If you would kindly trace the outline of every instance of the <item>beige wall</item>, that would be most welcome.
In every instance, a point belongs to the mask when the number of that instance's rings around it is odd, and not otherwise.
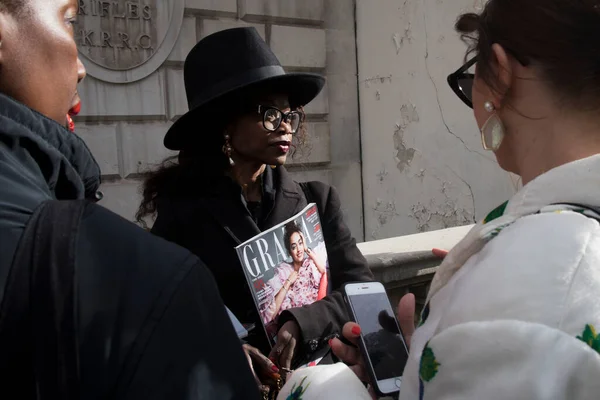
[[[102,167],[105,197],[103,204],[131,220],[139,203],[140,173],[170,154],[162,147],[162,139],[169,126],[187,110],[182,73],[185,56],[198,40],[211,33],[231,27],[249,25],[256,26],[289,71],[309,71],[326,74],[328,83],[324,91],[307,109],[311,140],[302,157],[290,161],[289,168],[297,180],[322,180],[339,188],[348,223],[357,239],[372,240],[467,224],[479,219],[514,192],[515,182],[497,167],[492,154],[483,151],[471,111],[458,100],[446,84],[446,76],[462,63],[465,47],[452,29],[458,13],[481,6],[481,0],[185,0],[185,16],[177,44],[165,63],[146,79],[128,84],[105,83],[90,76],[81,86],[83,109],[76,122],[78,133],[85,138]]]
[[[82,84],[80,90],[83,101],[82,114],[76,119],[77,131],[87,142],[102,167],[103,179],[104,205],[131,220],[139,203],[140,173],[170,154],[162,146],[163,136],[171,124],[187,110],[183,79],[183,63],[187,54],[199,39],[211,33],[231,27],[251,25],[256,27],[272,48],[288,71],[306,71],[325,74],[329,81],[323,93],[306,108],[311,140],[302,157],[290,161],[289,168],[297,180],[321,180],[337,186],[341,194],[350,227],[357,238],[362,240],[363,230],[358,101],[354,7],[352,0],[185,0],[185,17],[177,44],[166,62],[155,72],[143,80],[128,84],[106,83],[89,76]]]
[[[492,154],[482,149],[480,138],[472,113],[453,93],[446,83],[446,77],[462,64],[466,48],[452,28],[460,12],[480,8],[481,0],[357,0],[357,34],[366,238],[370,240],[390,237],[473,223],[512,195],[515,189],[515,183],[508,174],[500,170]]]

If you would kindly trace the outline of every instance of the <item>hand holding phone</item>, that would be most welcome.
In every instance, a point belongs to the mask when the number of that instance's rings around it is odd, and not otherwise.
[[[361,331],[359,345],[366,369],[374,389],[380,395],[387,395],[395,393],[400,389],[403,371],[408,358],[408,351],[400,331],[385,289],[382,284],[375,282],[366,283],[350,284],[345,286],[346,299],[349,311],[354,321],[360,325]]]

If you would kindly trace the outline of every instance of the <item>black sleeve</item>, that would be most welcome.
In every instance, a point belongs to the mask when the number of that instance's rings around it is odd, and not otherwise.
[[[158,213],[150,232],[155,235],[162,238],[174,243],[178,243],[178,233],[177,224],[175,220],[169,215],[165,215]]]
[[[356,241],[344,221],[340,199],[335,188],[314,181],[311,192],[324,194],[313,201],[319,201],[318,205],[322,224],[329,262],[331,277],[332,293],[324,299],[304,307],[286,310],[280,316],[280,325],[291,319],[295,320],[301,329],[306,351],[314,351],[315,341],[321,338],[327,326],[331,324],[333,332],[340,332],[344,324],[349,321],[342,292],[343,285],[350,282],[356,282],[373,281],[374,278],[369,268],[366,260],[356,245]]]
[[[259,399],[257,388],[211,273],[199,259],[188,251],[153,235],[97,205],[91,205],[84,215],[80,228],[77,248],[78,316],[81,381],[81,398],[92,399],[107,398],[185,400],[212,399]]]
[[[259,399],[258,390],[241,349],[241,344],[233,329],[219,295],[213,277],[203,264],[197,262],[182,279],[178,288],[165,309],[158,309],[154,312],[161,320],[152,328],[151,336],[144,349],[124,399]]]

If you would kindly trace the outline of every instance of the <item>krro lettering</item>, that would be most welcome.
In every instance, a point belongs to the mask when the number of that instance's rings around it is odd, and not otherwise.
[[[101,19],[108,19],[109,24],[116,26],[126,26],[137,21],[140,28],[149,23],[153,18],[151,6],[140,2],[130,1],[119,1],[79,0],[79,12],[80,18],[85,17],[97,17]],[[139,33],[133,35],[129,32],[121,31],[99,31],[84,28],[78,30],[78,42],[81,47],[94,47],[124,49],[132,51],[153,50],[152,45],[152,38],[149,32],[145,32],[141,28]],[[120,23],[117,21],[127,21],[132,22]]]

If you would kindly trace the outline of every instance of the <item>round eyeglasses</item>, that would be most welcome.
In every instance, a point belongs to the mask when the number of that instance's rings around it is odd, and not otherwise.
[[[274,107],[259,105],[258,108],[258,113],[262,115],[263,125],[266,130],[270,132],[275,132],[280,127],[282,122],[286,122],[290,127],[292,135],[293,134],[297,133],[304,115],[299,111],[290,111],[286,113]]]

